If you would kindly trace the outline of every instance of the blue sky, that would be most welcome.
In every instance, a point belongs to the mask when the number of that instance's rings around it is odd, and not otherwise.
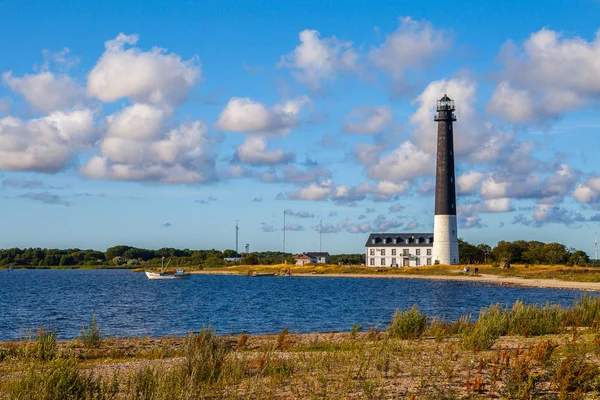
[[[523,239],[561,242],[593,254],[593,239],[600,220],[599,130],[600,66],[600,2],[593,0],[569,1],[492,2],[336,1],[218,1],[197,2],[117,1],[7,2],[0,4],[0,74],[0,201],[3,212],[0,247],[73,247],[102,249],[119,243],[152,248],[234,248],[236,219],[240,225],[240,247],[249,242],[251,250],[279,250],[282,246],[283,215],[286,211],[288,252],[318,250],[320,220],[323,224],[323,250],[333,252],[362,252],[368,233],[383,231],[432,231],[435,128],[432,111],[445,89],[456,102],[458,120],[455,126],[460,236],[473,243]]]

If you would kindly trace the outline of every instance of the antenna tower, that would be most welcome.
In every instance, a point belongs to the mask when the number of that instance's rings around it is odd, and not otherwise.
[[[595,248],[595,258],[597,262],[598,259],[598,246],[597,235],[595,231],[595,238],[594,242]]]
[[[238,241],[239,231],[238,220],[236,220],[236,245],[235,249],[236,253],[236,257],[237,257],[239,253],[238,252]]]
[[[320,244],[319,251],[322,252],[322,219],[320,222],[319,228],[320,226]]]
[[[285,236],[286,230],[286,223],[285,221],[286,211],[284,211],[283,216],[283,254],[282,256],[283,260],[283,264],[286,264],[286,253],[285,255],[286,249],[286,240]]]

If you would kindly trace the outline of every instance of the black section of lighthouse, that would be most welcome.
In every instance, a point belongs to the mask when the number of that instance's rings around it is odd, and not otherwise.
[[[434,259],[441,264],[456,264],[459,257],[458,253],[455,179],[453,133],[453,122],[456,121],[454,101],[445,94],[437,103],[437,113],[434,119],[438,123],[437,144],[435,207],[434,230]]]

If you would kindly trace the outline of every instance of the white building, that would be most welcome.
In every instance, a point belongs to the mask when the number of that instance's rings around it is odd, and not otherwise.
[[[432,250],[433,248],[433,233],[380,233],[370,235],[365,246],[365,265],[371,267],[412,266],[433,265],[433,260]]]
[[[294,256],[295,261],[296,265],[320,264],[329,264],[329,253],[325,252],[304,252],[304,253]]]

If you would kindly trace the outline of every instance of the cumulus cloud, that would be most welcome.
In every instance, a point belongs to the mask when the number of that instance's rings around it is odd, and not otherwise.
[[[236,157],[239,162],[250,165],[263,165],[286,164],[293,161],[295,157],[295,153],[293,152],[286,153],[279,149],[272,151],[266,151],[267,143],[266,139],[262,137],[249,137],[243,144],[237,147],[236,153]]]
[[[288,215],[301,218],[314,218],[315,215],[312,213],[305,211],[298,211],[294,212],[294,211],[290,209],[287,209],[284,211],[286,215]]]
[[[414,221],[409,221],[411,222],[408,222],[404,229],[407,230],[412,230],[417,228],[418,227],[418,223]]]
[[[297,80],[310,86],[314,90],[320,90],[325,82],[334,80],[340,72],[355,72],[359,70],[357,62],[357,54],[352,47],[352,43],[341,41],[334,37],[321,39],[318,31],[306,29],[299,33],[300,44],[289,54],[281,57],[278,67],[284,67],[292,69],[294,75]]]
[[[400,211],[403,210],[404,207],[399,203],[391,205],[388,209],[390,212],[395,213]]]
[[[296,191],[292,191],[287,193],[287,198],[294,200],[326,200],[334,191],[334,187],[330,179],[328,179],[316,183],[312,183]]]
[[[121,33],[115,39],[105,42],[105,51],[87,77],[87,91],[89,95],[105,102],[112,102],[122,98],[130,98],[135,102],[161,105],[175,105],[181,103],[186,97],[189,89],[201,79],[201,67],[195,58],[185,61],[180,56],[173,53],[167,53],[165,49],[155,47],[148,51],[143,51],[136,47],[139,38],[138,35],[128,35]]]
[[[285,225],[285,230],[288,231],[303,231],[304,229],[304,227],[298,224],[290,223],[289,223]]]
[[[433,174],[435,162],[433,156],[416,147],[411,141],[405,141],[393,152],[380,158],[377,162],[367,167],[367,173],[370,178],[385,181],[400,182],[424,176],[430,176]]]
[[[127,137],[107,136],[101,144],[101,155],[91,157],[81,171],[85,176],[95,179],[160,182],[165,183],[191,183],[206,182],[215,179],[215,157],[213,153],[214,139],[208,136],[206,125],[200,121],[185,123],[166,131],[162,129],[153,131],[150,138],[138,133],[132,133]]]
[[[404,224],[397,219],[389,220],[382,214],[379,214],[375,219],[372,224],[373,230],[379,232],[383,232],[395,229],[400,227]]]
[[[343,129],[345,132],[361,134],[374,134],[380,132],[389,126],[392,122],[392,111],[388,106],[372,107],[360,106],[355,108],[348,114],[344,118]]]
[[[276,230],[274,226],[273,225],[262,222],[261,225],[261,230],[264,232],[275,232]]]
[[[397,86],[402,86],[409,69],[426,67],[435,59],[450,49],[451,39],[449,34],[442,30],[436,30],[428,21],[416,21],[409,17],[404,17],[399,20],[400,24],[399,28],[391,34],[387,35],[385,41],[378,47],[372,49],[369,54],[370,61],[378,68],[392,76]]]
[[[52,173],[62,170],[72,161],[77,152],[90,145],[94,138],[94,113],[88,109],[80,109],[67,112],[55,111],[42,118],[24,120],[14,117],[7,117],[0,119],[0,169],[16,171],[34,171]]]
[[[3,81],[14,92],[23,96],[27,103],[37,110],[44,112],[49,112],[64,109],[71,107],[80,99],[84,96],[85,92],[83,88],[78,83],[68,76],[64,74],[56,74],[46,71],[31,75],[26,74],[22,77],[15,77],[10,70],[2,75]]]
[[[467,195],[472,194],[476,192],[484,176],[484,174],[478,171],[470,171],[470,172],[463,174],[456,178],[457,190],[457,194],[463,195]]]
[[[303,106],[309,102],[308,97],[304,96],[283,103],[268,107],[261,103],[248,98],[231,98],[219,116],[219,118],[215,125],[219,130],[246,133],[258,133],[262,135],[272,135],[285,134],[300,123],[299,114]]]
[[[582,203],[596,203],[600,198],[600,177],[591,177],[586,180],[575,189],[573,195],[577,202]]]
[[[562,33],[544,28],[532,34],[520,47],[509,41],[502,47],[499,58],[505,69],[500,74],[500,81],[488,106],[488,111],[499,115],[506,120],[512,122],[524,122],[542,118],[558,116],[567,111],[582,107],[599,98],[600,92],[600,31],[596,33],[594,40],[588,41],[578,37],[565,37]]]
[[[160,225],[163,227],[168,228],[172,226],[172,224],[168,222],[165,223]]]
[[[407,182],[397,183],[383,180],[374,184],[364,183],[358,186],[356,190],[360,193],[370,194],[375,201],[389,201],[406,192],[409,186]]]
[[[531,216],[527,216],[523,214],[516,215],[513,220],[513,224],[520,224],[535,227],[541,227],[545,225],[553,223],[558,224],[562,224],[569,227],[577,227],[581,226],[581,223],[587,220],[581,213],[557,206],[546,204],[539,204]]]

